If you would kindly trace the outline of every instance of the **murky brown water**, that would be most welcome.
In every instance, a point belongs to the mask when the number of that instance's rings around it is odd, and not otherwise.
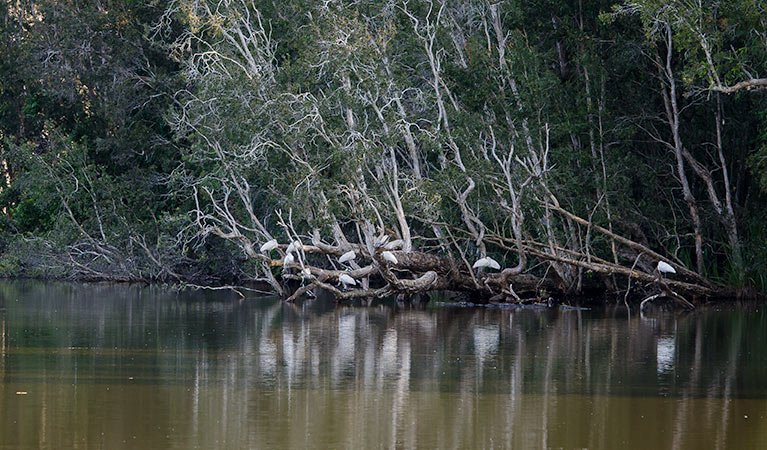
[[[605,311],[408,309],[392,305],[363,308],[343,307],[319,300],[294,306],[271,300],[240,300],[225,293],[176,293],[145,287],[1,282],[0,287],[0,449],[35,448],[206,448],[499,448],[634,449],[767,448],[767,313],[761,305],[722,311],[711,309],[686,315],[627,316],[623,309]]]

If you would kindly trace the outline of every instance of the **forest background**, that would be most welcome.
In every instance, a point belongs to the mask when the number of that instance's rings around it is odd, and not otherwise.
[[[520,297],[657,290],[657,262],[664,261],[678,272],[662,287],[690,297],[767,291],[767,3],[759,0],[599,1],[361,0],[353,1],[145,0],[1,0],[0,11],[0,275],[174,283],[203,286],[256,285],[291,299],[321,287],[341,298],[417,294],[446,288],[487,300],[518,301]]]

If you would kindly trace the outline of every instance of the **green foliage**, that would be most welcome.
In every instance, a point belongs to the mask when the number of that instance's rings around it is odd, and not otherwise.
[[[549,145],[547,183],[566,207],[600,225],[645,238],[648,245],[692,263],[690,214],[680,193],[672,152],[660,142],[670,140],[656,61],[665,50],[665,24],[673,34],[672,66],[680,85],[681,135],[687,149],[718,177],[713,188],[722,196],[721,165],[715,154],[714,116],[720,109],[726,121],[721,137],[739,225],[750,268],[747,282],[757,284],[767,258],[760,250],[763,199],[754,187],[767,190],[767,121],[762,93],[714,97],[707,90],[716,84],[731,85],[767,71],[765,5],[755,0],[699,3],[647,0],[616,6],[610,1],[572,3],[547,0],[499,3],[496,12],[506,45],[499,49],[490,5],[484,1],[447,2],[443,11],[427,0],[405,2],[215,2],[215,14],[208,13],[206,0],[81,2],[45,0],[15,12],[0,3],[0,95],[0,180],[10,180],[1,190],[3,254],[0,273],[32,273],[44,254],[64,269],[45,273],[76,275],[70,256],[100,245],[120,255],[87,262],[103,273],[130,278],[184,276],[246,279],[259,269],[235,244],[200,235],[195,208],[213,218],[223,203],[252,233],[251,211],[274,236],[284,237],[275,212],[289,213],[299,229],[329,232],[334,219],[353,237],[361,220],[397,223],[391,204],[392,163],[397,163],[400,200],[419,245],[437,247],[432,221],[453,232],[469,256],[479,251],[466,229],[467,217],[454,198],[476,183],[466,199],[473,213],[506,239],[512,239],[505,180],[489,148],[524,158],[528,151]],[[704,183],[693,183],[694,196],[702,206],[712,274],[728,277],[729,249],[721,219],[711,212]],[[540,184],[524,197],[525,238],[545,240],[548,234]],[[252,27],[246,42],[228,39],[227,30],[238,23]],[[558,220],[552,230],[559,241],[575,246],[565,224]],[[593,234],[589,242],[602,256],[609,253],[610,242]],[[512,183],[521,184],[527,174],[513,158]],[[435,90],[431,56],[439,65],[441,82]],[[503,250],[490,249],[500,258],[517,259]],[[423,173],[415,174],[412,144]]]

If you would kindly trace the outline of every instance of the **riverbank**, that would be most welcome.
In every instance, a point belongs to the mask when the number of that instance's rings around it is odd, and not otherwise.
[[[619,303],[638,307],[651,291],[646,287],[635,287],[627,295],[625,291],[610,293],[599,291],[588,293],[559,295],[544,288],[519,291],[527,296],[521,296],[518,300],[503,302],[484,297],[479,293],[459,291],[436,291],[408,296],[391,295],[387,297],[408,303],[456,307],[523,308],[562,308],[599,307]],[[175,291],[214,291],[222,292],[229,291],[242,298],[248,298],[265,296],[280,298],[278,294],[270,290],[269,283],[241,283],[204,285],[190,282],[171,282],[147,279],[116,279],[105,277],[53,277],[6,275],[0,275],[0,281],[9,282],[56,282],[88,285],[93,284],[139,285],[171,289]],[[767,302],[767,295],[751,289],[722,288],[717,296],[693,299],[694,305],[727,304],[743,301],[748,302]],[[331,293],[318,288],[311,291],[304,291],[302,295],[289,300],[292,301],[321,297],[332,298],[339,302],[369,304],[373,297],[359,297],[340,299]],[[658,303],[665,308],[679,306],[671,299],[661,298]],[[296,283],[292,283],[294,291],[300,288]]]

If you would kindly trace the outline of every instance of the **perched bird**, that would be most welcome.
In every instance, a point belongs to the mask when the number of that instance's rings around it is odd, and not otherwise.
[[[389,251],[385,251],[380,254],[383,258],[383,259],[397,266],[398,262],[398,261],[394,254]]]
[[[667,263],[663,261],[659,261],[657,265],[657,269],[661,274],[664,273],[671,273],[675,274],[676,272],[675,270],[672,266]]]
[[[292,253],[296,251],[297,250],[301,250],[303,247],[300,241],[296,240],[289,244],[289,245],[286,251],[286,253]]]
[[[355,259],[356,258],[356,254],[354,250],[352,250],[343,254],[339,259],[339,263],[344,263]]]
[[[342,284],[347,285],[352,285],[352,286],[356,285],[356,280],[347,274],[346,275],[345,273],[338,276],[338,279]]]
[[[660,285],[662,293],[651,295],[640,302],[640,311],[644,311],[646,304],[651,301],[658,298],[665,297],[670,298],[684,305],[688,310],[694,310],[695,306],[682,296],[670,289],[668,285],[663,280],[663,273],[672,274],[676,274],[676,270],[669,264],[663,261],[659,261],[656,267],[656,271],[658,272],[658,276],[656,280]]]
[[[396,250],[402,248],[404,244],[404,241],[400,239],[397,239],[386,244],[384,247],[387,250]]]
[[[278,247],[278,243],[276,239],[273,239],[263,244],[260,248],[260,252],[262,253],[266,253]]]
[[[292,253],[288,253],[285,257],[283,261],[283,265],[286,266],[295,262],[295,258]]]
[[[476,261],[472,267],[473,268],[489,267],[493,269],[499,270],[500,268],[499,263],[490,257],[485,257]]]

